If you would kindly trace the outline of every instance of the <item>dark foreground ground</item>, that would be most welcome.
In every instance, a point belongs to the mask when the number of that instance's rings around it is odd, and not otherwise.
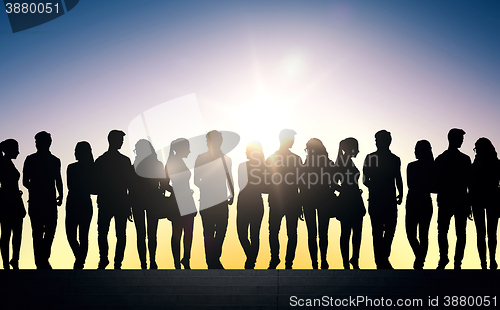
[[[266,309],[305,308],[378,309],[382,308],[437,309],[459,308],[500,309],[500,271],[465,270],[460,271],[446,270],[442,271],[430,270],[415,271],[411,270],[220,270],[87,270],[80,271],[66,270],[40,271],[32,270],[10,271],[0,270],[0,309],[70,309],[74,310],[101,309],[125,310],[131,309]]]

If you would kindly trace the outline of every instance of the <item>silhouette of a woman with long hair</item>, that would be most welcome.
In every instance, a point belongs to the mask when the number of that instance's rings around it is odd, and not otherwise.
[[[490,259],[490,269],[496,270],[498,266],[495,258],[497,242],[498,211],[499,195],[499,177],[500,170],[499,161],[495,148],[489,139],[483,137],[478,139],[475,144],[475,149],[476,154],[472,167],[472,175],[470,187],[470,192],[472,200],[472,210],[477,236],[477,246],[482,269],[487,269],[486,252],[486,231],[488,238],[488,247]],[[486,223],[485,220],[485,213],[486,215]]]
[[[346,138],[339,143],[339,149],[336,161],[336,168],[333,176],[334,184],[333,188],[340,192],[338,203],[339,208],[336,217],[341,223],[340,246],[344,269],[350,269],[350,263],[354,269],[359,269],[359,260],[362,232],[363,218],[366,212],[363,200],[361,196],[362,192],[359,187],[359,182],[360,172],[352,160],[359,154],[359,146],[358,141],[354,138]],[[353,251],[351,259],[349,259],[349,242],[352,234],[352,247]]]
[[[317,237],[319,231],[319,246],[321,258],[321,269],[328,269],[329,265],[327,261],[328,235],[328,231],[330,218],[326,211],[331,206],[329,205],[332,192],[330,185],[331,182],[328,171],[334,166],[332,161],[328,158],[328,154],[326,148],[320,140],[316,138],[312,138],[306,144],[306,149],[307,154],[303,169],[306,174],[306,179],[309,179],[309,174],[315,175],[318,181],[316,184],[301,184],[300,192],[307,229],[308,235],[308,246],[313,269],[318,269],[318,246]]]
[[[88,237],[90,225],[93,214],[93,207],[90,195],[96,193],[94,188],[95,180],[94,160],[90,144],[87,141],[77,142],[75,149],[75,158],[77,162],[70,164],[67,169],[67,185],[69,190],[66,205],[66,215],[65,224],[67,239],[75,257],[74,269],[83,269],[88,251]]]
[[[21,197],[22,193],[19,189],[19,184],[20,174],[11,160],[18,158],[19,152],[19,146],[17,141],[13,139],[8,139],[0,143],[0,181],[1,185],[0,218],[1,231],[0,248],[4,269],[10,269],[10,265],[14,269],[19,269],[19,259],[22,235],[23,218],[25,217],[26,211]],[[9,247],[12,235],[12,245],[13,251],[12,258],[9,266]]]
[[[237,203],[237,230],[239,239],[247,259],[244,265],[245,269],[254,269],[259,249],[260,230],[264,211],[264,207],[262,197],[262,193],[264,189],[264,185],[262,181],[262,177],[265,167],[264,165],[265,159],[261,144],[255,141],[248,144],[246,150],[246,154],[248,161],[240,164],[238,170],[238,178],[240,190]]]
[[[182,216],[172,219],[172,228],[171,247],[174,260],[174,265],[176,269],[181,269],[181,263],[185,270],[190,268],[190,261],[193,232],[194,217],[196,216],[197,212],[193,197],[193,192],[190,186],[191,173],[184,162],[183,158],[187,158],[190,153],[190,145],[188,139],[180,138],[171,142],[168,160],[165,167],[166,177],[166,183],[165,188],[169,191],[176,202]],[[180,247],[181,237],[184,232],[184,237],[183,242],[184,254],[182,260],[180,257]]]
[[[133,202],[132,206],[132,210],[137,236],[137,248],[141,265],[141,269],[147,269],[146,254],[146,220],[147,222],[147,234],[149,255],[150,269],[158,269],[156,261],[157,237],[158,218],[153,209],[161,207],[157,205],[160,200],[162,194],[161,189],[161,183],[165,177],[162,163],[158,160],[156,151],[148,140],[142,139],[136,143],[135,148],[136,156],[134,162],[134,166],[136,174],[131,193]]]
[[[428,236],[429,228],[433,212],[433,207],[431,197],[432,187],[434,186],[432,177],[435,175],[434,158],[431,145],[428,140],[421,140],[416,143],[415,150],[415,156],[417,160],[408,164],[407,169],[407,183],[409,191],[407,196],[406,207],[406,217],[405,221],[407,238],[415,256],[413,267],[415,269],[423,269],[428,249]]]

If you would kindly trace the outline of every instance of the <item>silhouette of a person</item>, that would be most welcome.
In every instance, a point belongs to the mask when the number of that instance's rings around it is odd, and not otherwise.
[[[232,204],[234,195],[231,168],[231,158],[222,152],[221,147],[223,141],[222,134],[214,129],[207,134],[207,143],[209,151],[199,155],[196,159],[194,173],[194,183],[200,190],[200,212],[202,219],[204,234],[206,261],[209,269],[223,269],[220,259],[222,252],[222,247],[226,232],[228,223],[228,204]],[[228,196],[227,191],[228,185],[232,195]]]
[[[296,132],[289,129],[284,129],[279,133],[280,148],[265,161],[269,171],[266,176],[265,182],[270,184],[268,200],[270,209],[269,214],[269,239],[271,254],[271,258],[268,269],[276,269],[280,262],[279,253],[279,241],[278,236],[283,216],[286,218],[287,232],[288,240],[285,261],[285,269],[292,269],[293,261],[295,257],[297,242],[297,230],[298,220],[302,213],[301,204],[299,198],[299,183],[296,181],[302,161],[300,157],[289,150],[294,144]]]
[[[246,150],[246,156],[248,161],[240,164],[238,168],[238,180],[240,191],[237,201],[237,226],[238,238],[247,258],[244,267],[246,269],[254,269],[259,250],[260,230],[264,213],[264,207],[262,198],[262,194],[265,189],[262,180],[263,174],[265,170],[265,160],[263,150],[261,144],[256,141],[248,144]]]
[[[333,188],[340,192],[338,203],[340,207],[338,211],[337,218],[341,223],[341,227],[340,246],[344,269],[350,269],[350,263],[354,269],[359,269],[359,258],[362,234],[363,217],[366,213],[366,211],[359,186],[359,182],[360,172],[352,160],[359,154],[359,146],[358,141],[354,138],[346,138],[339,143],[339,149],[333,176],[334,184]],[[349,259],[349,242],[352,233],[352,247],[353,251],[351,259]]]
[[[448,253],[448,241],[447,237],[451,218],[454,217],[455,223],[455,229],[457,238],[455,250],[454,265],[454,269],[461,269],[461,264],[464,254],[466,242],[466,233],[467,217],[471,215],[470,201],[468,195],[468,191],[471,169],[471,161],[469,157],[458,150],[462,145],[465,133],[462,129],[453,128],[448,132],[449,148],[435,159],[436,173],[438,212],[438,241],[440,258],[437,269],[444,269],[449,262]]]
[[[49,260],[57,223],[57,206],[62,205],[63,195],[63,188],[61,176],[61,161],[49,151],[52,141],[51,135],[44,131],[35,134],[35,143],[37,152],[28,156],[25,160],[23,170],[23,184],[29,191],[28,211],[31,221],[35,263],[38,269],[52,269]],[[56,197],[56,188],[58,195]]]
[[[495,256],[496,252],[497,240],[498,212],[498,188],[500,176],[500,163],[495,148],[489,139],[483,137],[476,141],[474,149],[476,153],[472,168],[470,190],[472,201],[472,209],[477,236],[477,246],[482,269],[487,269],[486,252],[486,231],[488,236],[488,247],[490,262],[490,269],[495,270],[498,268]],[[485,212],[486,214],[486,223],[485,220]]]
[[[161,206],[156,205],[160,200],[162,195],[160,183],[165,180],[165,174],[163,168],[163,164],[158,160],[156,152],[149,140],[141,139],[135,145],[135,150],[136,156],[134,162],[135,173],[130,192],[132,202],[132,210],[137,236],[137,248],[141,265],[141,269],[147,269],[146,254],[146,220],[147,222],[147,234],[150,263],[150,269],[158,269],[156,261],[157,238],[158,218],[153,209]]]
[[[93,207],[90,195],[96,193],[95,182],[96,182],[94,166],[94,160],[90,144],[87,141],[77,142],[75,149],[75,158],[77,162],[70,164],[67,168],[67,178],[68,194],[66,204],[66,219],[65,223],[67,239],[75,257],[74,269],[83,269],[88,251],[88,237],[90,225],[93,213]]]
[[[185,270],[190,268],[190,262],[193,233],[194,218],[197,212],[193,197],[193,191],[190,186],[191,173],[184,162],[183,158],[187,158],[190,153],[190,145],[188,139],[180,138],[171,142],[169,154],[165,168],[167,178],[165,187],[173,196],[177,204],[178,208],[182,209],[184,215],[172,219],[172,228],[171,247],[174,260],[174,265],[176,269],[181,269],[181,263]],[[184,233],[183,244],[184,253],[182,259],[180,258],[181,254],[180,246],[182,235]]]
[[[429,228],[433,212],[433,207],[431,197],[431,193],[433,189],[433,177],[435,173],[434,162],[434,158],[431,145],[428,140],[421,140],[416,143],[415,150],[415,156],[417,160],[408,164],[407,169],[407,184],[409,189],[406,202],[406,215],[405,220],[406,232],[408,240],[415,256],[413,267],[415,269],[423,269],[428,249],[428,236]]]
[[[25,217],[26,211],[21,197],[22,193],[19,189],[19,185],[20,173],[12,162],[19,154],[19,146],[17,141],[13,139],[8,139],[0,143],[0,180],[2,196],[0,203],[0,221],[1,229],[0,248],[4,269],[10,269],[10,265],[14,269],[19,269],[19,261],[22,233],[23,218]],[[11,235],[12,237],[12,247],[13,249],[12,258],[9,265]]]
[[[122,146],[124,140],[125,132],[118,130],[111,130],[108,135],[109,149],[95,161],[95,168],[97,173],[98,189],[98,196],[97,200],[98,206],[98,242],[100,258],[98,269],[105,269],[109,263],[108,256],[108,242],[107,238],[111,219],[114,218],[117,244],[116,244],[114,260],[114,269],[121,269],[126,243],[126,233],[127,217],[131,222],[131,205],[128,198],[128,192],[131,188],[131,184],[134,176],[134,170],[129,158],[118,151]]]
[[[301,200],[303,203],[303,209],[308,235],[308,246],[313,269],[318,269],[318,230],[319,232],[319,246],[321,258],[321,269],[328,269],[329,265],[327,261],[328,237],[328,232],[330,217],[326,210],[332,206],[330,204],[333,193],[330,187],[331,179],[331,174],[334,164],[328,157],[327,151],[320,139],[312,138],[306,144],[305,150],[307,153],[304,165],[301,169],[302,173],[305,173],[305,177],[309,182],[299,184]]]
[[[385,130],[380,130],[375,135],[377,151],[368,155],[365,159],[363,170],[364,184],[369,188],[369,204],[368,209],[371,221],[374,253],[376,265],[378,269],[393,269],[389,259],[397,222],[397,205],[401,204],[403,196],[403,186],[401,174],[401,163],[400,158],[392,153],[389,148],[392,140],[391,134]],[[397,187],[398,194],[396,197],[396,188]]]

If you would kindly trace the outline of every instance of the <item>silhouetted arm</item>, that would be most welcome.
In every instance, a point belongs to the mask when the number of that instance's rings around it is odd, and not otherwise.
[[[225,161],[227,169],[226,176],[227,174],[227,182],[230,189],[230,192],[231,196],[228,201],[229,205],[232,205],[234,200],[235,191],[234,190],[234,180],[232,174],[232,162],[231,158],[225,155],[222,155],[225,157],[223,157]]]
[[[332,178],[331,188],[335,191],[341,192],[341,187],[339,184],[339,182],[342,178],[342,171],[339,165],[331,168]]]
[[[62,205],[63,197],[63,185],[61,175],[61,163],[59,159],[58,160],[58,165],[57,169],[58,171],[56,175],[55,181],[56,187],[58,193],[58,197],[56,198],[57,202],[57,205],[60,206]]]
[[[249,176],[249,172],[251,172],[252,168],[250,168],[250,171],[248,171],[246,162],[244,162],[240,164],[238,168],[238,184],[240,193],[248,184],[249,180],[248,174]]]
[[[400,164],[397,172],[395,180],[396,180],[396,185],[398,192],[397,200],[397,204],[400,205],[402,203],[403,197],[403,183],[401,173]]]
[[[23,167],[23,186],[29,190],[30,189],[30,185],[32,169],[30,163],[30,159],[28,156],[25,161]]]
[[[370,162],[370,155],[367,155],[364,162],[363,169],[363,184],[368,188],[370,188],[371,182],[370,177],[371,173]]]
[[[171,179],[170,178],[168,171],[168,161],[167,164],[165,166],[165,179],[161,180],[161,189],[162,187],[163,191],[165,190],[169,192],[169,193],[173,193],[173,188],[170,184]]]
[[[200,157],[199,155],[195,162],[194,173],[194,183],[198,188],[202,187],[202,183],[200,167],[201,163],[200,162]]]

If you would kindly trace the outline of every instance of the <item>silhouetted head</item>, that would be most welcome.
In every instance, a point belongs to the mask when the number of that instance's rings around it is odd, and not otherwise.
[[[38,132],[35,136],[35,144],[36,148],[38,151],[47,152],[49,151],[52,141],[50,133],[49,133],[45,131],[40,131],[42,132]]]
[[[356,157],[359,153],[359,145],[357,139],[350,137],[340,141],[339,146],[339,155],[343,154],[348,155],[352,157]]]
[[[108,135],[108,139],[109,147],[110,150],[118,150],[122,147],[124,140],[124,136],[126,135],[123,131],[119,130],[111,130]]]
[[[297,134],[294,130],[288,129],[284,129],[279,133],[280,146],[286,148],[290,148],[293,146],[295,139],[295,135]]]
[[[157,155],[156,154],[156,152],[150,141],[149,141],[145,139],[139,139],[135,145],[135,147],[134,151],[136,155],[136,157],[143,158],[147,157],[153,154]]]
[[[209,148],[209,150],[211,146],[213,150],[220,150],[223,140],[222,135],[219,131],[215,130],[211,130],[213,131],[208,132],[206,136],[207,140],[207,144]]]
[[[179,156],[182,158],[187,158],[190,153],[190,145],[188,140],[184,138],[179,138],[171,142],[170,146],[169,157],[174,155],[174,154]]]
[[[306,159],[309,166],[316,167],[322,167],[327,165],[329,161],[328,160],[328,153],[322,141],[316,138],[311,138],[306,144],[305,152],[307,152]],[[316,159],[312,159],[313,156]]]
[[[376,144],[378,150],[389,150],[390,145],[392,141],[391,133],[385,130],[380,130],[375,134],[375,138]]]
[[[461,129],[456,128],[452,128],[448,133],[449,148],[455,148],[457,149],[461,147],[463,143],[464,139],[465,131]]]
[[[90,163],[95,161],[94,160],[91,147],[91,145],[86,141],[81,141],[76,144],[75,151],[75,158],[77,161]]]
[[[495,148],[490,140],[484,137],[481,138],[480,138],[475,142],[475,146],[474,150],[476,153],[475,162],[478,158],[492,160],[497,159],[497,153],[495,149]]]
[[[0,144],[0,156],[3,151],[3,156],[9,159],[16,159],[20,152],[19,151],[19,146],[18,142],[14,139],[9,139],[2,141]]]
[[[432,148],[430,142],[426,140],[421,140],[417,142],[415,147],[415,151],[414,151],[416,159],[420,160],[429,161],[433,161],[434,157],[432,152]]]
[[[246,149],[246,158],[252,161],[257,161],[261,162],[258,164],[263,164],[265,160],[264,154],[263,152],[263,148],[260,142],[256,141],[251,141],[253,142],[248,143]]]
[[[313,155],[328,155],[326,148],[322,142],[322,141],[316,138],[311,138],[306,144],[306,148],[304,149],[308,152],[308,156]]]

